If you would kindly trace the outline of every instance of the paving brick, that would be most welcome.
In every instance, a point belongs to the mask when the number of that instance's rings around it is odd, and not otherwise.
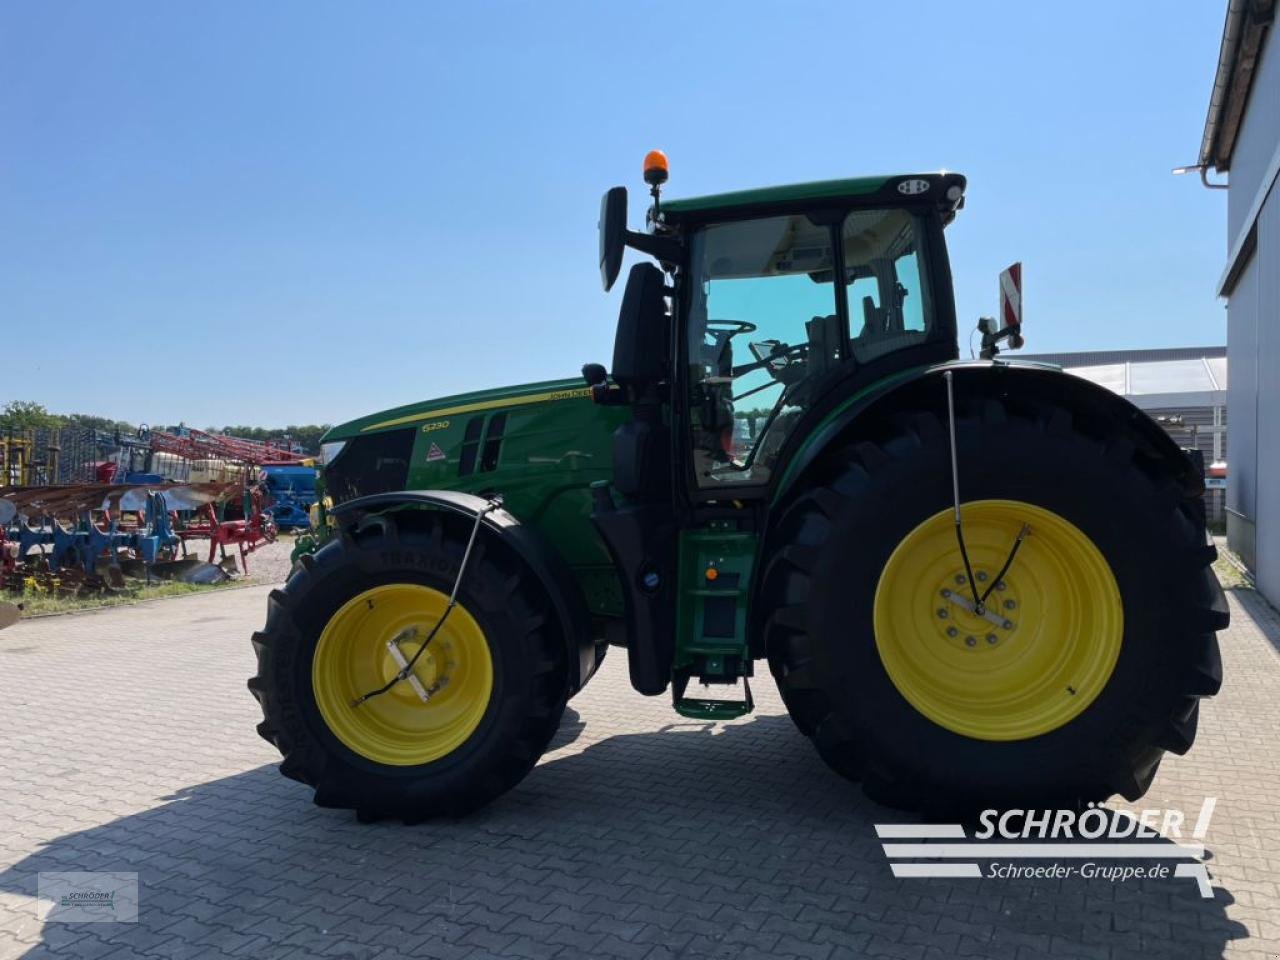
[[[0,699],[0,941],[0,957],[69,957],[77,960],[246,957],[264,960],[443,958],[694,958],[1011,957],[1266,956],[1280,936],[1280,654],[1280,617],[1250,591],[1231,592],[1233,626],[1221,637],[1226,679],[1221,696],[1203,703],[1198,746],[1186,757],[1167,757],[1141,807],[1173,806],[1194,812],[1205,795],[1220,798],[1208,839],[1217,897],[1201,901],[1191,881],[1128,883],[893,879],[874,833],[874,822],[911,819],[875,806],[824,767],[786,717],[776,693],[761,683],[754,717],[712,727],[673,718],[668,704],[631,693],[624,658],[614,656],[570,706],[562,738],[525,783],[476,817],[414,826],[357,824],[347,812],[315,808],[306,788],[278,776],[276,751],[253,735],[257,707],[244,691],[248,634],[261,625],[265,591],[254,588],[84,616],[25,622],[0,634],[0,674],[16,696]],[[138,870],[142,886],[140,922],[83,929],[35,920],[35,874],[55,870]],[[83,703],[42,695],[69,675],[93,675],[96,699]],[[105,716],[123,749],[107,750],[76,732],[98,727]]]

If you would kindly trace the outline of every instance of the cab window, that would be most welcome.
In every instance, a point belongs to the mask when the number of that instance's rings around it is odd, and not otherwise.
[[[842,229],[851,331],[851,353],[856,362],[867,363],[894,350],[921,342],[927,335],[930,310],[926,301],[928,292],[922,281],[920,254],[922,232],[916,217],[901,209],[853,211],[846,216]]]
[[[806,404],[804,384],[816,367],[838,362],[844,351],[843,334],[837,322],[831,231],[800,214],[712,226],[696,235],[693,247],[694,288],[690,310],[688,350],[691,422],[694,467],[699,485],[758,483],[766,481],[781,441]]]
[[[691,442],[696,480],[701,487],[766,483],[785,440],[804,412],[817,398],[818,385],[832,368],[848,363],[866,364],[894,350],[923,341],[929,335],[931,313],[920,250],[923,231],[918,218],[903,209],[853,210],[834,226],[814,223],[804,213],[708,226],[694,235],[692,245],[687,352]],[[837,299],[846,298],[849,324],[840,319]],[[842,263],[837,264],[836,231],[843,249]]]

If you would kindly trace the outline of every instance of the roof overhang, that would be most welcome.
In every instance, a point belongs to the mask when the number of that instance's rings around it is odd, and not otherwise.
[[[1219,173],[1229,170],[1232,155],[1267,31],[1274,18],[1277,0],[1229,0],[1217,68],[1198,160],[1201,167],[1213,166]]]
[[[795,184],[668,201],[661,203],[662,215],[669,225],[682,226],[762,216],[808,206],[826,205],[842,207],[847,205],[934,206],[948,223],[963,205],[966,180],[961,174],[946,172],[928,173],[869,177]]]

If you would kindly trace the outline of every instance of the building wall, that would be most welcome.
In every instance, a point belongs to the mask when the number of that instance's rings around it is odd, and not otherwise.
[[[1211,406],[1143,407],[1144,412],[1161,422],[1161,418],[1179,418],[1182,422],[1180,426],[1162,422],[1164,429],[1180,447],[1201,450],[1206,468],[1215,461],[1214,423],[1216,410]],[[1205,494],[1207,519],[1211,526],[1220,531],[1226,520],[1225,509],[1225,491],[1218,489],[1208,489]],[[1216,453],[1233,468],[1233,462],[1227,448],[1227,438],[1224,434],[1216,445]],[[1226,419],[1225,410],[1219,415],[1225,425]]]
[[[1228,543],[1250,569],[1256,569],[1255,540],[1255,524],[1257,513],[1258,354],[1258,266],[1256,255],[1241,275],[1229,299],[1228,312],[1228,363],[1230,374],[1228,389],[1228,442],[1231,452],[1228,473],[1227,507]]]
[[[1260,590],[1273,602],[1280,602],[1280,375],[1280,263],[1280,191],[1273,185],[1256,220],[1256,246],[1228,296],[1228,361],[1230,372],[1228,392],[1228,438],[1231,451],[1227,498],[1229,544],[1255,573]],[[1273,25],[1268,34],[1231,161],[1228,201],[1229,245],[1237,239],[1280,142],[1280,29]]]
[[[1032,360],[1068,367],[1093,366],[1129,362],[1134,363],[1153,361],[1193,360],[1203,358],[1226,357],[1228,348],[1224,345],[1165,348],[1148,348],[1062,352],[1057,353],[1019,352],[1006,354],[1007,358]]]
[[[1256,539],[1256,574],[1260,589],[1272,601],[1280,602],[1280,376],[1276,375],[1280,368],[1280,199],[1276,198],[1280,191],[1273,187],[1259,217],[1257,227],[1257,249],[1253,260],[1258,274],[1257,317],[1258,345]]]
[[[1231,158],[1228,200],[1228,235],[1230,243],[1237,236],[1255,198],[1263,177],[1280,143],[1280,43],[1276,40],[1280,32],[1280,19],[1269,28],[1250,90],[1244,116]]]

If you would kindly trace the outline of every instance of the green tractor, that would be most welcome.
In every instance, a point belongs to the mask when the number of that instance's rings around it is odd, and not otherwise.
[[[1123,398],[1050,366],[995,358],[1002,345],[1021,345],[1019,309],[980,323],[983,360],[961,360],[944,229],[964,203],[965,178],[953,173],[857,178],[665,201],[666,159],[655,150],[644,167],[652,198],[645,231],[628,230],[625,187],[603,197],[599,257],[606,291],[618,276],[626,246],[643,255],[626,278],[611,368],[588,363],[582,377],[438,398],[336,426],[324,440],[322,543],[271,596],[250,687],[264,711],[259,733],[282,751],[282,773],[313,787],[317,804],[355,809],[360,819],[464,814],[514,787],[534,766],[556,731],[567,701],[590,681],[611,646],[624,648],[632,686],[643,695],[669,694],[681,716],[716,721],[749,713],[756,662],[766,661],[795,725],[830,766],[885,804],[937,814],[995,806],[1074,807],[1118,793],[1133,801],[1145,792],[1165,751],[1183,754],[1195,739],[1199,701],[1220,689],[1221,663],[1215,632],[1228,624],[1205,527],[1202,466]]]

